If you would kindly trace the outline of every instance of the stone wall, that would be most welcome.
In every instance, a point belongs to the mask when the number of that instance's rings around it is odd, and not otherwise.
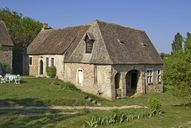
[[[87,64],[69,63],[65,63],[65,76],[64,80],[72,83],[78,88],[85,92],[91,93],[97,95],[99,95],[105,98],[110,99],[111,99],[112,94],[111,93],[111,66],[109,65],[101,65]],[[83,74],[83,82],[82,84],[78,82],[79,77],[78,70],[82,70]]]
[[[3,49],[0,54],[0,62],[4,63],[9,65],[10,72],[12,72],[12,60],[13,56],[12,47],[3,46]]]
[[[119,85],[120,91],[120,97],[124,97],[128,96],[126,78],[127,73],[132,70],[137,70],[138,72],[138,79],[136,91],[134,95],[141,95],[147,93],[158,92],[162,92],[163,90],[163,85],[161,81],[161,83],[157,83],[157,71],[159,68],[162,72],[162,65],[97,65],[93,64],[77,63],[63,63],[64,59],[64,55],[33,55],[35,56],[30,56],[28,57],[32,57],[32,65],[29,65],[29,75],[36,76],[41,76],[39,75],[40,67],[39,69],[41,59],[43,62],[44,72],[42,76],[47,76],[46,73],[46,59],[48,56],[50,65],[50,58],[54,58],[56,69],[57,67],[57,75],[59,79],[73,83],[75,86],[85,92],[91,93],[95,95],[99,95],[102,97],[109,99],[116,99],[115,78],[116,73],[120,72],[121,74]],[[153,84],[149,85],[146,82],[146,69],[148,68],[152,68],[153,70]]]
[[[62,55],[29,55],[29,58],[32,57],[32,65],[29,65],[29,75],[34,76],[40,77],[40,76],[44,77],[42,76],[46,77],[47,76],[46,71],[46,58],[49,58],[49,67],[51,64],[51,58],[54,58],[54,66],[56,67],[57,71],[57,77],[62,80],[63,80],[63,76],[64,74],[63,70],[64,56]],[[43,62],[43,75],[40,75],[40,63],[41,59]],[[28,60],[29,62],[29,59]]]

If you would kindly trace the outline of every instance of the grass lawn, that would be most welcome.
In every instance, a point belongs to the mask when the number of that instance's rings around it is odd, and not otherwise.
[[[72,84],[62,82],[62,81],[43,78],[33,78],[29,77],[21,79],[23,80],[22,85],[6,84],[0,84],[0,106],[4,106],[6,105],[10,106],[17,105],[28,105],[26,106],[35,105],[86,105],[92,105],[92,103],[84,100],[84,97],[88,95],[74,88]],[[91,110],[87,113],[82,110],[54,110],[48,109],[46,110],[0,110],[0,128],[32,128],[71,128],[82,128],[87,120],[89,120],[93,117],[104,117],[120,111],[118,110],[109,111]],[[170,128],[168,127],[178,128],[186,123],[191,120],[191,107],[176,106],[185,102],[185,98],[179,98],[172,96],[168,89],[165,93],[151,94],[147,94],[143,96],[122,99],[111,101],[89,95],[105,106],[135,105],[143,105],[147,106],[147,102],[150,97],[154,97],[158,99],[161,103],[164,114],[150,118],[138,119],[128,122],[106,126],[103,126],[103,128],[128,128],[126,127],[133,128]],[[135,114],[147,111],[147,109],[127,109],[125,110],[120,110],[127,115],[131,114]],[[67,114],[64,112],[75,112],[77,112],[73,114]]]
[[[103,111],[97,110],[91,111],[88,113],[83,112],[82,110],[77,110],[78,113],[70,115],[66,114],[62,114],[63,110],[24,110],[26,111],[20,110],[12,110],[2,111],[1,109],[0,114],[0,128],[31,128],[71,128],[69,127],[76,128],[83,128],[85,125],[85,121],[89,120],[93,117],[97,117],[99,116],[104,117],[108,115],[110,115],[115,112],[113,111]],[[171,107],[173,106],[163,109],[165,113],[159,116],[137,120],[137,119],[133,121],[110,125],[104,126],[100,128],[156,128],[179,128],[179,126],[183,126],[185,124],[189,121],[191,121],[191,108],[177,107]],[[120,112],[122,112],[128,115],[129,114],[135,114],[144,111],[146,111],[142,109],[130,109],[126,110],[120,110]],[[33,116],[27,116],[29,115],[35,115]]]
[[[185,100],[181,98],[177,98],[171,95],[170,92],[155,94],[148,94],[143,96],[127,98],[114,100],[112,101],[107,100],[85,93],[82,92],[74,87],[72,84],[68,83],[64,83],[63,81],[44,78],[25,77],[27,78],[22,78],[22,84],[20,85],[10,84],[8,83],[4,84],[0,84],[0,106],[4,106],[4,105],[8,106],[13,105],[27,105],[25,106],[38,105],[43,106],[50,105],[93,105],[92,103],[85,100],[84,97],[88,95],[99,102],[100,103],[104,106],[111,106],[132,105],[145,105],[147,102],[149,97],[155,97],[161,101],[163,105],[167,105],[178,104],[182,103]]]
[[[46,105],[86,105],[84,104],[92,105],[91,103],[84,100],[84,97],[88,94],[82,92],[74,87],[72,84],[68,83],[64,83],[63,81],[50,79],[42,78],[37,78],[30,77],[26,78],[23,78],[22,81],[21,85],[10,84],[8,83],[4,84],[0,84],[0,106],[7,105],[5,106],[12,105],[24,105],[28,106],[35,105],[41,105],[39,106]],[[96,99],[96,97],[92,96],[93,97]]]

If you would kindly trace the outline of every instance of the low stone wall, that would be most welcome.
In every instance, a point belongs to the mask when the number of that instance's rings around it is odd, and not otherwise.
[[[146,93],[148,93],[159,92],[159,93],[163,92],[163,85],[161,84],[156,84],[154,85],[147,85],[146,90],[147,88]]]

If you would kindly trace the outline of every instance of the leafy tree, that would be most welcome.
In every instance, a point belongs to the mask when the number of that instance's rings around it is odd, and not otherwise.
[[[164,84],[169,87],[172,92],[175,96],[186,97],[189,101],[191,98],[191,62],[191,51],[186,52],[182,51],[181,51],[173,53],[170,57],[165,58],[163,81],[164,79]]]
[[[161,52],[163,53],[160,53],[160,56],[163,60],[164,58],[169,56],[169,54],[165,53]]]
[[[180,48],[180,45],[183,40],[183,38],[180,34],[176,34],[175,38],[173,42],[172,48],[173,50],[173,54],[168,57],[165,57],[164,62],[164,72],[163,77],[164,83],[172,92],[175,96],[178,96],[187,98],[189,103],[191,103],[191,33],[187,33],[187,36],[185,40],[184,49]],[[177,48],[177,45],[179,47]]]
[[[37,35],[40,31],[42,27],[42,23],[39,23],[41,22],[35,20],[28,17],[23,17],[23,15],[22,14],[15,11],[11,11],[7,8],[2,8],[4,9],[0,9],[0,20],[2,20],[4,21],[6,25],[11,38],[14,44],[13,53],[13,72],[17,74],[22,74],[22,67],[23,67],[22,63],[23,51],[25,51],[26,48],[32,41]]]
[[[14,11],[10,11],[9,9],[5,8],[1,9],[0,10],[0,20],[3,20],[5,23],[8,29],[8,31],[15,45],[15,47],[20,48],[26,48],[32,41],[40,31],[42,27],[42,23],[33,19],[27,17],[23,17],[23,15]]]
[[[172,53],[174,53],[174,52],[183,50],[182,43],[183,45],[183,38],[181,34],[179,33],[177,33],[174,38],[172,45]]]
[[[184,48],[185,46],[185,51],[191,50],[191,32],[190,34],[188,31],[187,36],[185,40],[185,45]]]

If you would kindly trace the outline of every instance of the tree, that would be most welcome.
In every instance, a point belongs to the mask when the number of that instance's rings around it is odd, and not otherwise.
[[[42,27],[42,23],[39,23],[41,22],[35,20],[28,17],[23,17],[23,15],[14,11],[10,11],[9,9],[5,8],[1,9],[0,10],[0,20],[3,20],[5,23],[7,27],[7,28],[12,40],[13,40],[16,49],[17,48],[26,48],[32,41],[40,31]]]
[[[160,53],[160,57],[163,59],[166,57],[171,56],[167,53],[162,53],[164,52]]]
[[[172,45],[172,52],[173,54],[167,57],[165,57],[164,62],[164,72],[163,76],[164,84],[172,91],[175,96],[185,97],[188,98],[190,104],[191,100],[191,34],[187,32],[187,36],[185,42],[184,49],[182,49],[182,45],[183,37],[178,33],[176,35]]]
[[[182,45],[183,43],[183,38],[181,34],[179,33],[177,33],[174,38],[172,45],[172,53],[176,52],[177,51],[182,51],[183,49]]]
[[[191,50],[191,32],[190,34],[188,31],[187,36],[185,40],[185,47],[184,45],[185,51]]]
[[[40,31],[42,27],[42,23],[39,23],[41,22],[35,20],[28,17],[23,17],[23,15],[22,14],[15,11],[10,11],[9,9],[5,8],[1,9],[0,10],[0,20],[2,20],[4,21],[6,25],[11,38],[14,44],[13,53],[13,72],[17,74],[22,74],[22,62],[23,52],[32,41],[37,35]]]

